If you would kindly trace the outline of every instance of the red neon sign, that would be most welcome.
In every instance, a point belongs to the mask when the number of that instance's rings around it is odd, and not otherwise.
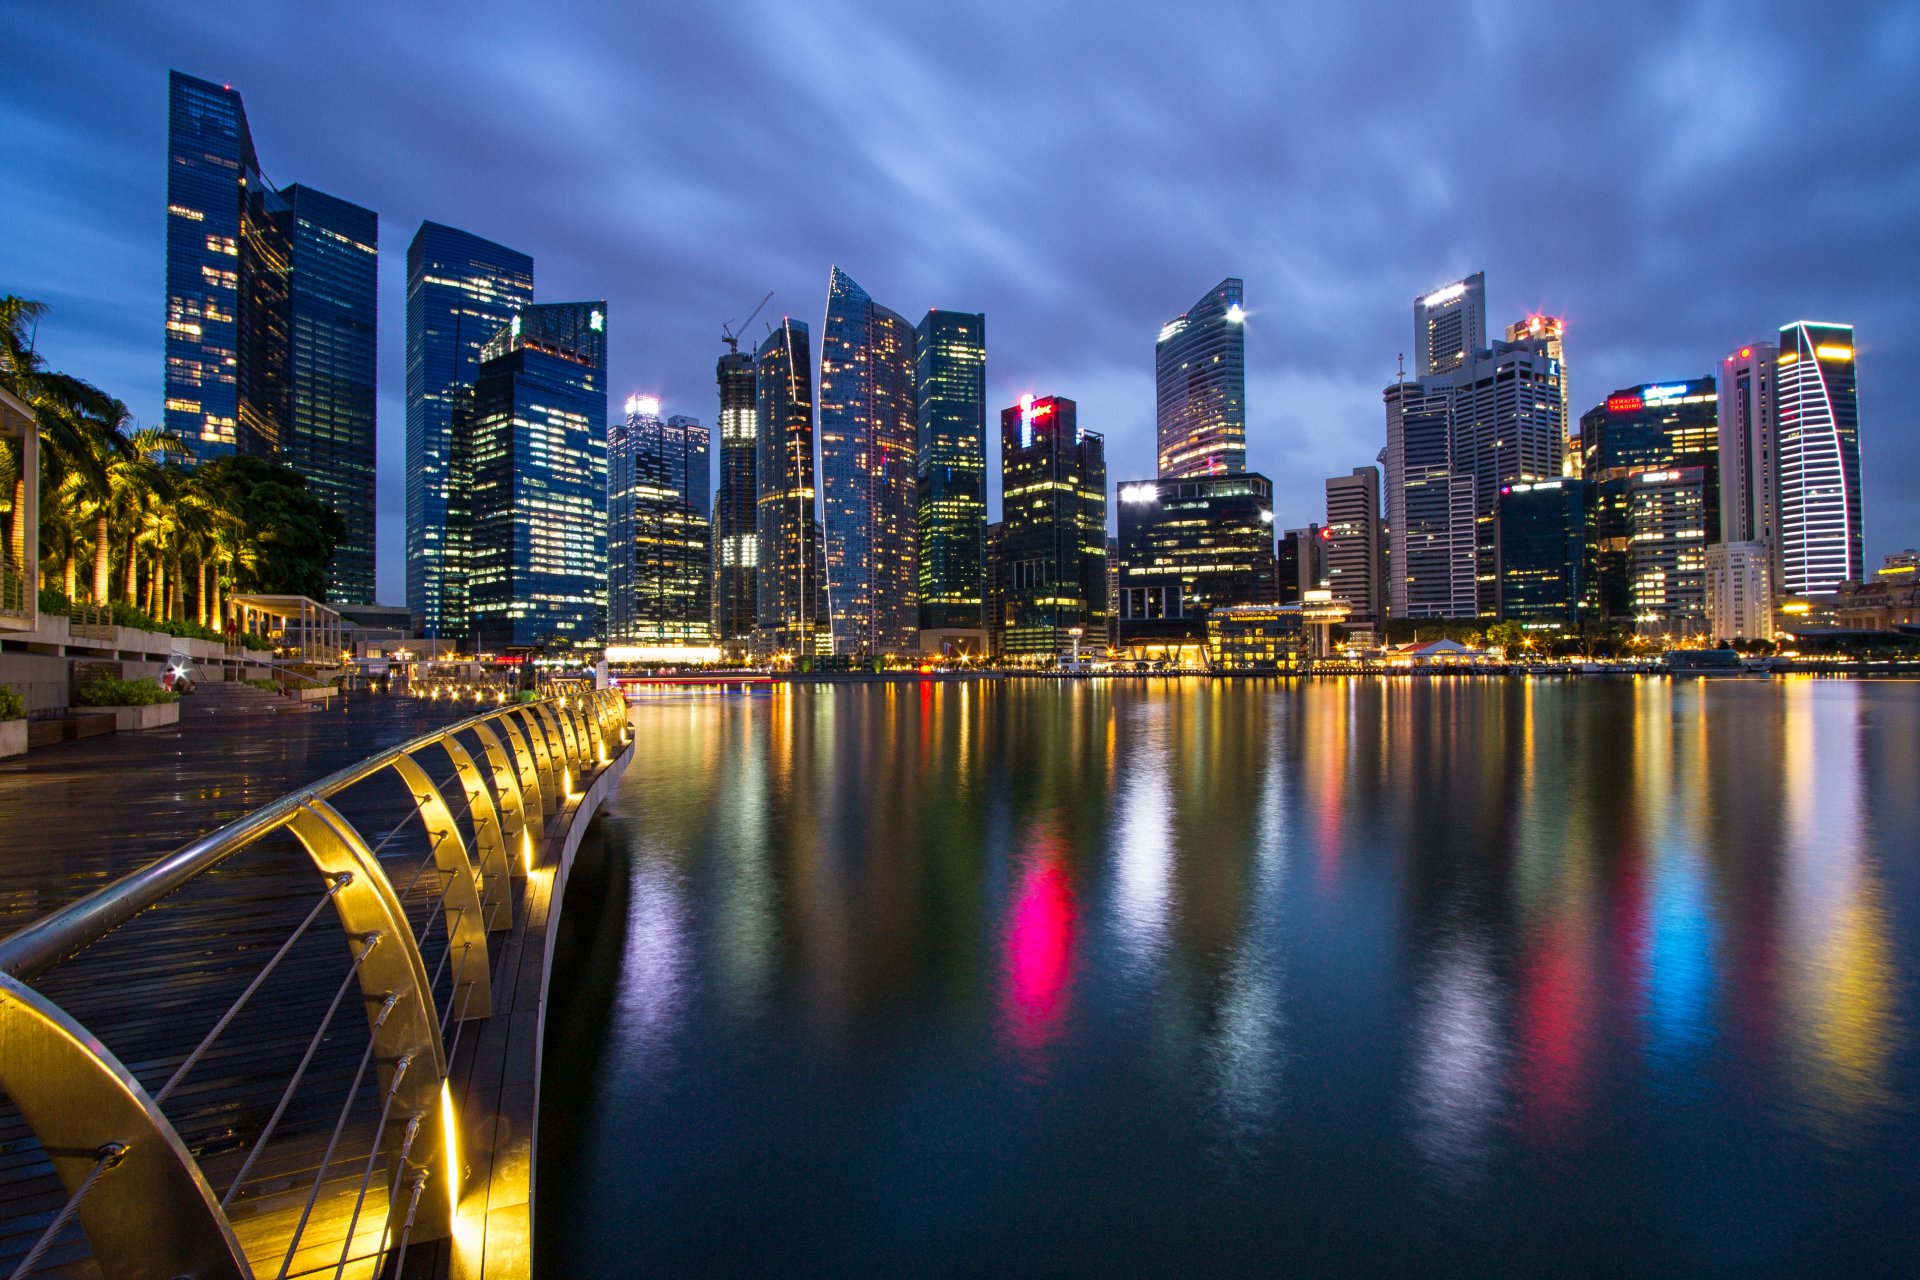
[[[1639,395],[1619,395],[1609,396],[1606,403],[1609,412],[1617,413],[1636,412],[1644,408],[1644,399]]]
[[[1041,403],[1033,406],[1030,414],[1030,418],[1038,418],[1050,415],[1054,412],[1055,407],[1054,403]]]

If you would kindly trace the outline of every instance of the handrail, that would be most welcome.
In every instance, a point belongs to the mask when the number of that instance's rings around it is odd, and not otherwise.
[[[77,1218],[102,1275],[114,1278],[189,1274],[242,1280],[281,1258],[250,1257],[240,1242],[268,1246],[258,1230],[235,1231],[233,1212],[258,1225],[278,1192],[238,1196],[321,1045],[341,1034],[335,1016],[356,984],[369,1017],[368,1040],[297,1219],[269,1243],[291,1260],[314,1216],[366,1075],[378,1076],[380,1124],[338,1154],[360,1170],[340,1259],[344,1267],[362,1217],[379,1236],[375,1262],[450,1233],[460,1194],[456,1107],[448,1080],[462,1025],[492,1014],[488,931],[512,925],[514,890],[525,884],[547,826],[609,761],[609,747],[628,745],[624,698],[615,690],[573,692],[490,709],[422,734],[297,789],[0,939],[0,1082],[67,1190],[67,1203],[26,1254],[20,1274],[32,1269],[68,1222]],[[103,939],[179,889],[283,828],[303,847],[326,891],[155,1095],[150,1095],[93,1028],[82,1025],[29,981]],[[221,1197],[161,1106],[330,904],[353,960],[296,1070],[285,1081],[277,1108]],[[391,834],[372,848],[330,800],[385,769],[404,784],[424,830],[425,866],[439,871],[435,918],[444,916],[446,940],[431,974],[404,901],[419,877],[398,889],[378,856]],[[383,1155],[393,1171],[380,1217],[367,1199],[372,1172]],[[455,785],[465,830],[442,792]]]

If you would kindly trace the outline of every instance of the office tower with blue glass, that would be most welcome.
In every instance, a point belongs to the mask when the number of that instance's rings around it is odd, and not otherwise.
[[[753,648],[759,656],[797,661],[818,655],[826,647],[826,604],[821,587],[824,569],[816,502],[812,369],[809,331],[803,322],[784,317],[759,347],[755,357],[757,409],[757,619]]]
[[[1272,602],[1275,588],[1273,489],[1266,476],[1245,471],[1230,475],[1192,475],[1123,483],[1118,486],[1117,645],[1135,658],[1198,664],[1200,650],[1206,645],[1208,613],[1221,606]]]
[[[1498,612],[1503,620],[1517,622],[1525,629],[1550,633],[1578,631],[1585,620],[1596,616],[1597,589],[1594,577],[1593,484],[1575,477],[1561,477],[1534,481],[1519,481],[1502,487],[1496,514],[1496,535],[1499,582]]]
[[[736,338],[728,336],[729,351],[720,357],[716,371],[719,395],[719,485],[712,511],[713,540],[714,620],[717,641],[737,657],[745,654],[755,626],[758,565],[756,456],[757,450],[756,382],[753,356],[739,352]]]
[[[1163,325],[1155,345],[1158,473],[1161,478],[1238,474],[1245,470],[1246,440],[1244,285],[1240,279],[1230,278],[1222,281],[1190,308]]]
[[[1701,558],[1697,567],[1690,558],[1685,567],[1704,576],[1704,548],[1720,538],[1719,395],[1714,377],[1619,388],[1582,417],[1583,476],[1594,483],[1594,529],[1599,616],[1626,620],[1646,611],[1636,606],[1636,597],[1648,594],[1636,587],[1632,517],[1642,475],[1685,469],[1701,472],[1703,513],[1699,535]],[[1650,529],[1667,518],[1665,507]],[[1677,511],[1681,498],[1668,505]],[[1680,527],[1693,528],[1690,518]]]
[[[456,407],[478,379],[481,351],[534,297],[534,263],[529,256],[462,230],[424,221],[408,248],[406,360],[406,600],[428,637],[464,640],[470,637],[464,540],[471,528],[452,509],[464,503],[472,485],[453,431]]]
[[[608,644],[638,647],[648,659],[712,657],[709,434],[697,419],[677,415],[662,420],[658,398],[632,395],[627,402],[625,415],[608,426]]]
[[[1851,325],[1800,320],[1779,329],[1777,363],[1779,550],[1781,591],[1796,596],[1829,594],[1844,581],[1859,582],[1865,578],[1861,476],[1854,333]]]
[[[1021,665],[1047,665],[1082,648],[1095,649],[1104,641],[1106,624],[1106,470],[1103,437],[1078,426],[1076,402],[1062,398],[1022,396],[1020,404],[1002,411],[1001,436],[1003,525],[998,542],[1002,652],[1008,660]]]
[[[169,83],[168,179],[164,426],[182,439],[193,463],[235,452],[270,458],[302,474],[312,491],[340,515],[346,532],[329,569],[327,595],[337,603],[373,602],[376,405],[378,215],[306,185],[276,189],[262,171],[239,92],[173,71]]]
[[[566,650],[590,646],[601,637],[606,606],[607,549],[606,303],[597,301],[524,307],[482,350],[470,415],[463,413],[471,470],[471,529],[467,571],[470,617],[476,645],[481,651]]]
[[[819,372],[819,436],[822,521],[825,535],[826,589],[834,654],[845,656],[878,656],[917,650],[918,592],[914,551],[917,426],[914,330],[900,315],[878,304],[847,274],[835,266],[831,272]]]
[[[986,550],[985,315],[929,309],[917,328],[917,483],[915,510],[921,646],[930,651],[985,651]]]

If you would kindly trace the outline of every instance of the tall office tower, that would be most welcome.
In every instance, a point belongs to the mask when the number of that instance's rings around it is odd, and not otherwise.
[[[819,621],[826,611],[823,598],[814,463],[813,393],[809,334],[805,324],[786,317],[761,345],[756,356],[757,424],[756,497],[757,567],[756,652],[811,656],[820,650]]]
[[[1725,542],[1776,542],[1777,464],[1777,421],[1775,405],[1775,382],[1778,347],[1770,342],[1747,345],[1726,357],[1718,384],[1717,418],[1720,489],[1720,539]]]
[[[1272,488],[1267,476],[1245,472],[1234,475],[1199,475],[1119,484],[1117,645],[1165,658],[1206,645],[1208,616],[1216,606],[1272,602],[1274,583]]]
[[[1773,623],[1773,550],[1766,542],[1757,540],[1723,541],[1706,547],[1706,604],[1709,640],[1771,640],[1775,634]]]
[[[1390,384],[1383,393],[1387,418],[1386,481],[1389,580],[1388,603],[1393,618],[1471,618],[1478,614],[1475,572],[1475,487],[1471,465],[1456,465],[1450,386],[1416,380]]]
[[[1487,347],[1484,271],[1475,274],[1414,299],[1415,378],[1424,378],[1457,370],[1474,353]]]
[[[984,642],[986,482],[984,314],[929,310],[916,329],[918,417],[916,516],[918,556],[919,625],[923,632],[978,633],[975,644]]]
[[[694,418],[675,416],[662,421],[656,397],[631,396],[624,419],[608,427],[608,638],[610,643],[672,649],[712,645],[709,432]]]
[[[1597,605],[1592,537],[1593,485],[1578,478],[1562,478],[1515,483],[1502,489],[1496,516],[1499,576],[1499,612],[1501,619],[1520,623],[1528,629],[1576,631]]]
[[[1317,523],[1309,523],[1307,527],[1285,530],[1276,544],[1275,604],[1300,604],[1306,592],[1325,589],[1326,573],[1326,531]]]
[[[897,654],[917,650],[918,588],[914,551],[917,426],[914,330],[901,316],[878,304],[838,266],[832,268],[820,358],[819,423],[821,491],[833,652],[843,655]]]
[[[738,650],[750,640],[755,625],[758,548],[756,528],[756,390],[752,356],[738,352],[737,342],[729,339],[730,351],[720,357],[716,372],[719,391],[720,472],[718,493],[713,508],[715,627],[717,641]]]
[[[478,378],[481,350],[534,297],[533,261],[529,256],[451,227],[424,221],[407,248],[406,398],[406,602],[428,636],[465,640],[471,633],[467,601],[464,539],[470,528],[454,518],[450,508],[465,501],[472,477],[456,482],[454,418],[456,403]]]
[[[1386,617],[1384,548],[1380,512],[1380,470],[1372,465],[1354,468],[1350,475],[1330,478],[1325,482],[1327,511],[1326,565],[1328,586],[1335,599],[1349,604],[1348,624],[1349,629],[1371,628],[1383,623]]]
[[[1476,351],[1442,380],[1449,389],[1454,468],[1472,475],[1477,614],[1491,616],[1497,608],[1494,513],[1501,486],[1561,475],[1561,409],[1557,360],[1551,358],[1547,339],[1529,339],[1516,342],[1497,342],[1489,349]]]
[[[1709,378],[1650,384],[1618,390],[1582,417],[1583,476],[1594,482],[1596,559],[1599,617],[1624,618],[1634,614],[1630,519],[1636,478],[1646,472],[1699,468],[1705,477],[1706,541],[1717,539],[1720,530],[1717,395],[1715,379]]]
[[[606,604],[607,554],[606,303],[600,301],[527,306],[482,349],[470,423],[472,529],[467,578],[471,624],[479,648],[587,645],[602,634]]]
[[[375,588],[375,491],[378,219],[374,212],[296,183],[283,191],[290,226],[289,327],[289,411],[281,458],[307,479],[309,490],[342,516],[346,536],[336,547],[328,572],[327,600],[337,603],[373,604]]]
[[[1222,281],[1189,309],[1162,326],[1155,348],[1157,403],[1158,470],[1160,478],[1239,474],[1245,470],[1245,317],[1242,280],[1232,277]]]
[[[1004,653],[1004,610],[1006,594],[1004,568],[1004,545],[1005,521],[995,521],[988,524],[985,535],[987,560],[986,577],[986,608],[987,652],[996,657]]]
[[[1098,646],[1106,625],[1106,471],[1103,436],[1079,428],[1076,402],[1061,398],[1023,396],[1019,405],[1002,411],[1001,432],[1003,530],[1001,541],[1003,653],[1013,660],[1030,664],[1047,662],[1074,649],[1076,637],[1087,647]]]
[[[1570,414],[1570,396],[1564,352],[1564,319],[1559,317],[1536,314],[1509,325],[1505,335],[1508,342],[1545,341],[1547,356],[1557,365],[1560,393],[1561,475],[1579,477],[1581,460],[1575,437],[1571,434],[1574,422]]]
[[[1630,608],[1640,634],[1680,639],[1699,634],[1706,626],[1706,553],[1710,530],[1718,527],[1708,499],[1711,483],[1706,468],[1697,466],[1640,472],[1629,482],[1630,498],[1628,511]]]
[[[373,593],[377,215],[303,185],[277,191],[261,170],[239,93],[174,71],[170,76],[164,419],[167,429],[181,437],[193,462],[237,452],[273,458],[303,475],[315,495],[339,512],[347,531],[329,569],[328,597],[338,602],[371,603]]]
[[[1780,329],[1777,387],[1781,591],[1794,595],[1831,593],[1842,581],[1861,581],[1865,575],[1853,327],[1849,325],[1801,321]]]

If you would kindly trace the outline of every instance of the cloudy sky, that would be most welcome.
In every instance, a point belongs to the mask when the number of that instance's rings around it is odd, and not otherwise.
[[[1800,317],[1857,324],[1869,560],[1920,541],[1920,431],[1911,394],[1920,366],[1920,4],[1598,4],[837,3],[832,0],[668,4],[286,3],[104,4],[72,0],[14,7],[0,88],[0,288],[54,305],[38,341],[51,362],[120,394],[144,422],[161,417],[166,72],[173,67],[240,89],[264,167],[277,184],[309,183],[381,214],[380,598],[402,599],[404,248],[423,218],[453,224],[533,254],[540,300],[609,299],[613,402],[640,390],[711,423],[720,326],[772,289],[769,310],[819,324],[832,263],[911,320],[930,306],[987,312],[989,403],[1002,407],[1028,390],[1077,398],[1085,425],[1105,432],[1115,481],[1153,472],[1152,345],[1159,326],[1228,274],[1247,281],[1250,465],[1273,476],[1283,524],[1321,518],[1324,478],[1372,460],[1384,437],[1380,391],[1411,344],[1412,296],[1478,268],[1487,271],[1491,326],[1539,309],[1565,314],[1575,414],[1619,386],[1712,373],[1728,350]]]

